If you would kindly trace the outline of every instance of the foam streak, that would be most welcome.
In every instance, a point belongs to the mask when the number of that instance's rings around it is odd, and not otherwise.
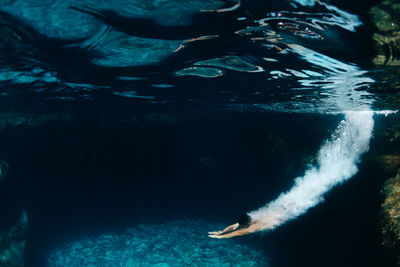
[[[283,193],[275,200],[269,203],[264,207],[249,213],[253,221],[259,222],[263,226],[261,230],[271,229],[291,220],[304,213],[310,208],[323,201],[323,195],[333,187],[347,180],[358,172],[357,164],[362,154],[368,151],[374,123],[372,111],[353,111],[345,113],[345,119],[341,121],[334,134],[322,146],[319,152],[316,166],[310,167],[305,173],[303,177],[298,177],[295,181],[294,186],[287,192]]]

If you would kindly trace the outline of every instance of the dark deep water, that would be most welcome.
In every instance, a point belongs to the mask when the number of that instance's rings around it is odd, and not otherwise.
[[[11,227],[25,210],[29,220],[24,261],[26,266],[55,266],[53,252],[66,244],[86,238],[95,238],[105,233],[122,234],[128,228],[139,225],[162,226],[172,222],[204,221],[198,235],[179,235],[180,225],[172,232],[156,232],[160,236],[167,236],[169,244],[205,242],[198,246],[218,260],[218,255],[225,260],[191,264],[204,266],[239,265],[249,249],[259,251],[267,260],[267,266],[394,266],[394,260],[381,248],[378,233],[378,215],[382,197],[379,190],[389,176],[375,158],[382,154],[397,153],[400,140],[388,141],[386,131],[398,124],[400,114],[374,114],[374,128],[368,152],[362,154],[357,173],[324,194],[324,201],[272,231],[229,240],[209,240],[206,231],[235,222],[241,214],[260,208],[292,187],[294,178],[303,176],[310,165],[317,164],[321,145],[334,133],[347,111],[396,111],[399,107],[396,68],[375,68],[369,61],[371,52],[370,37],[373,28],[368,18],[368,10],[375,2],[329,1],[324,4],[308,1],[242,1],[237,9],[208,12],[203,11],[233,7],[236,1],[48,1],[17,1],[0,1],[0,103],[0,158],[10,166],[6,177],[0,179],[1,230]],[[178,266],[184,263],[164,260],[150,262],[144,258],[129,265],[121,260],[121,266],[151,266],[158,262]],[[240,244],[238,261],[220,253]],[[194,254],[175,251],[180,257],[195,258]],[[144,256],[153,254],[157,248],[141,251]],[[395,78],[385,82],[387,72]],[[114,266],[118,261],[110,261],[107,266]]]

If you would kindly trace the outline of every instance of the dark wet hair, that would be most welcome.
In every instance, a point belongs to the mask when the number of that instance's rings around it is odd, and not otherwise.
[[[240,228],[244,228],[248,226],[251,222],[251,217],[246,213],[240,216],[238,221],[239,225]]]

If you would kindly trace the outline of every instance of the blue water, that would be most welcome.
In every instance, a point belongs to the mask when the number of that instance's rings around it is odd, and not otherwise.
[[[207,266],[235,265],[275,266],[391,266],[392,262],[380,246],[377,232],[381,185],[386,178],[379,163],[373,160],[375,155],[396,152],[398,141],[388,145],[384,131],[398,120],[398,114],[382,115],[399,109],[396,68],[377,68],[370,63],[372,26],[367,13],[373,1],[360,4],[355,1],[268,1],[113,1],[17,1],[0,1],[0,98],[1,106],[0,159],[10,164],[8,174],[0,183],[4,220],[2,228],[13,225],[22,211],[27,211],[29,223],[25,253],[25,266],[117,266],[154,266],[200,265]],[[299,205],[311,199],[298,198],[294,203],[303,209],[288,212],[284,222],[273,230],[231,240],[215,240],[208,237],[207,232],[234,223],[241,214],[258,209],[290,190],[296,177],[307,177],[306,171],[324,164],[323,153],[330,150],[324,146],[329,141],[343,152],[335,161],[353,163],[331,179],[340,179],[319,190],[311,204]],[[358,147],[357,139],[342,143],[336,141],[344,136],[346,124],[350,133],[364,133],[368,138]],[[370,112],[364,125],[343,115]],[[328,180],[336,169],[320,171]],[[367,119],[372,119],[375,126],[368,128]],[[84,255],[79,261],[71,262],[77,255]]]
[[[369,60],[366,27],[358,16],[344,11],[330,10],[321,5],[303,5],[284,1],[268,4],[262,4],[255,1],[244,2],[240,8],[230,12],[205,12],[200,10],[222,8],[225,4],[219,1],[165,2],[126,2],[85,3],[70,1],[38,4],[33,1],[16,1],[2,6],[2,22],[4,29],[1,84],[4,101],[27,99],[28,103],[50,104],[61,100],[63,106],[80,101],[103,99],[113,102],[140,102],[177,105],[197,105],[247,108],[257,105],[274,110],[309,112],[341,111],[334,103],[342,94],[347,96],[343,103],[346,109],[362,109],[373,102],[381,109],[387,108],[383,100],[369,94],[371,81],[365,73],[372,66],[366,66]],[[346,82],[353,82],[348,91],[336,92],[335,88]],[[226,61],[227,57],[233,57],[235,62]]]

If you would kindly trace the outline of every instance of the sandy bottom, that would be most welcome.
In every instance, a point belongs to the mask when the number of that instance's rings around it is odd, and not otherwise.
[[[48,266],[189,266],[264,266],[268,265],[267,257],[262,250],[239,239],[223,240],[212,239],[207,236],[208,231],[222,228],[224,225],[212,224],[202,221],[185,220],[155,225],[139,225],[133,228],[128,228],[123,234],[106,233],[102,235],[69,242],[56,249],[49,255],[47,260]]]

